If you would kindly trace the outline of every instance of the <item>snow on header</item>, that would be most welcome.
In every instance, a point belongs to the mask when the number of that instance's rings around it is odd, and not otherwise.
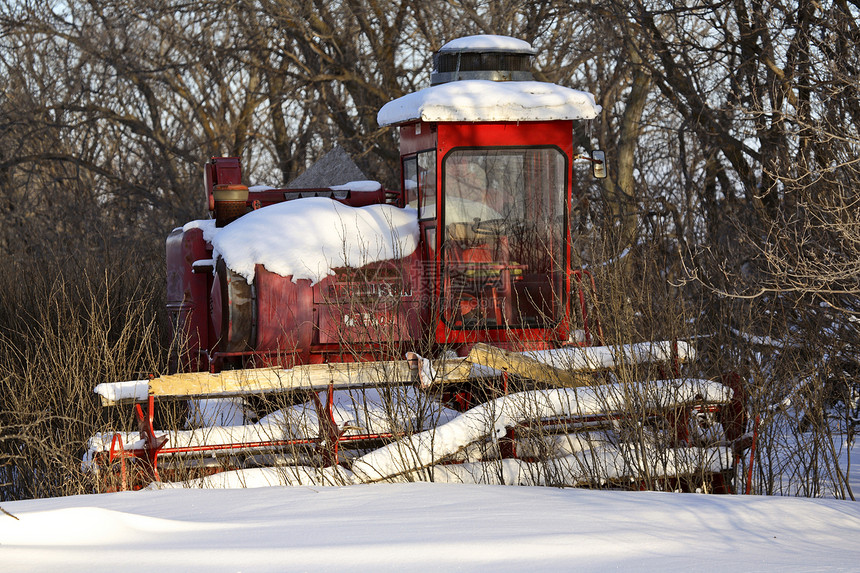
[[[333,269],[341,267],[359,267],[376,262],[409,256],[417,247],[419,233],[416,209],[403,209],[388,205],[374,205],[357,208],[347,206],[327,198],[306,198],[277,204],[248,213],[221,229],[214,228],[214,221],[197,221],[187,224],[185,228],[200,227],[204,232],[204,238],[213,244],[213,257],[221,256],[228,267],[251,282],[254,277],[256,264],[261,264],[269,271],[285,277],[292,276],[292,280],[308,279],[315,283],[334,273]]]
[[[497,82],[486,80],[461,80],[429,87],[389,102],[380,109],[377,119],[380,126],[385,126],[416,120],[431,122],[450,121],[537,121],[591,119],[597,116],[601,109],[595,102],[592,94],[550,83],[534,81],[513,81]]]
[[[327,187],[333,191],[371,192],[378,191],[382,186],[380,182],[372,180],[357,180],[338,185],[332,185]],[[261,184],[247,187],[250,192],[262,192],[282,189],[280,188]]]
[[[456,51],[477,51],[486,52],[495,51],[514,52],[535,54],[536,50],[527,42],[513,37],[496,35],[476,35],[460,38],[450,41],[440,48],[439,52]]]
[[[334,191],[368,192],[374,192],[379,190],[383,186],[379,182],[372,180],[363,180],[359,181],[354,181],[339,185],[335,185],[328,187]]]

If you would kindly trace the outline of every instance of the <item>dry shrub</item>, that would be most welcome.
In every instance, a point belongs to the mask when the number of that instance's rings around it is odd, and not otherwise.
[[[745,382],[751,431],[756,431],[757,439],[753,460],[753,472],[749,473],[749,452],[742,458],[744,481],[750,480],[751,492],[770,495],[791,495],[853,499],[856,492],[852,492],[847,475],[850,470],[846,449],[850,447],[856,425],[858,377],[856,349],[839,334],[839,325],[827,308],[817,308],[802,297],[763,297],[754,301],[725,300],[724,313],[733,319],[712,342],[715,351],[721,350],[732,357]]]
[[[123,412],[103,409],[92,389],[99,383],[140,378],[162,370],[160,320],[163,304],[163,263],[141,247],[129,244],[127,249],[72,254],[44,251],[30,258],[11,256],[4,263],[1,278],[3,296],[0,305],[0,472],[1,500],[76,494],[94,491],[90,477],[81,471],[81,458],[88,438],[95,432],[109,427],[130,428],[130,409]]]
[[[163,339],[163,261],[152,253],[161,253],[160,244],[92,252],[85,258],[41,252],[23,264],[23,257],[10,257],[5,263],[0,304],[0,478],[3,500],[85,493],[95,490],[94,478],[80,471],[81,459],[87,439],[97,431],[134,429],[130,407],[102,409],[92,389],[101,382],[129,380],[164,371],[167,345]],[[736,371],[744,381],[749,415],[760,416],[753,485],[756,493],[851,497],[845,476],[837,464],[845,433],[834,421],[845,385],[845,364],[853,364],[849,346],[838,346],[839,336],[797,338],[799,334],[828,329],[826,317],[798,331],[799,318],[784,301],[750,304],[707,296],[707,292],[675,287],[670,279],[673,262],[657,245],[641,244],[620,257],[589,265],[598,287],[596,307],[608,345],[661,340],[694,340],[700,358],[684,369],[688,376],[712,378]],[[632,397],[623,423],[612,426],[616,437],[631,444],[629,466],[647,468],[631,482],[647,489],[673,489],[677,484],[655,478],[670,459],[671,442],[660,438],[660,430]],[[615,369],[612,378],[596,376],[595,381],[641,382],[666,377],[667,371],[641,365]],[[391,429],[407,440],[417,429],[397,426],[404,413],[388,387],[379,389],[392,413]],[[302,465],[320,461],[303,447],[296,447],[281,460],[267,458],[259,462]],[[550,460],[534,466],[535,482],[563,484],[563,477]],[[585,462],[581,484],[604,485],[599,464]],[[405,346],[393,338],[379,341],[393,358],[401,355]],[[739,491],[746,482],[747,456],[743,456],[736,482]],[[707,490],[705,473],[685,477]],[[293,404],[276,400],[262,409],[268,411]],[[433,479],[433,471],[425,471],[405,479]],[[161,429],[177,429],[179,420],[161,422]],[[428,356],[432,348],[419,344],[415,349]],[[600,447],[590,436],[583,443]],[[606,248],[602,251],[619,253],[622,249]],[[535,388],[527,382],[521,389]]]

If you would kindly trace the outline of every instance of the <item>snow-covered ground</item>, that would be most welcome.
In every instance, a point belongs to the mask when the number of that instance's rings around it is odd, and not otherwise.
[[[0,514],[0,562],[4,571],[369,571],[523,571],[602,570],[671,571],[811,571],[832,570],[857,571],[860,565],[860,504],[844,501],[752,496],[729,496],[450,484],[413,483],[338,487],[281,487],[226,490],[161,490],[9,502],[2,506],[19,519]]]

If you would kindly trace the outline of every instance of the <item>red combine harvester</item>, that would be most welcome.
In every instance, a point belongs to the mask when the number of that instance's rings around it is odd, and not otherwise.
[[[222,484],[262,477],[269,483],[352,483],[415,480],[729,490],[745,422],[738,391],[718,382],[680,377],[680,368],[694,353],[685,342],[652,342],[606,347],[595,309],[595,284],[588,271],[572,268],[570,215],[575,161],[590,161],[595,178],[607,175],[602,152],[579,153],[574,143],[574,122],[592,120],[600,111],[590,94],[534,80],[529,70],[534,51],[528,43],[501,36],[476,36],[452,41],[436,53],[430,87],[390,102],[378,113],[379,124],[400,127],[401,190],[391,192],[368,180],[310,189],[245,188],[239,158],[213,158],[205,167],[205,189],[214,220],[194,221],[172,232],[167,241],[167,307],[180,349],[172,361],[178,373],[150,380],[103,384],[96,389],[105,404],[135,403],[140,433],[103,433],[91,438],[85,465],[102,475],[107,488],[134,488],[152,481],[210,475]],[[189,400],[187,429],[159,432],[152,425],[157,401]]]

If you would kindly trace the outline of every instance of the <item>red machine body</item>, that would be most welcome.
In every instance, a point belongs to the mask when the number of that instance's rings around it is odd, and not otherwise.
[[[219,371],[224,368],[300,364],[395,358],[406,347],[442,346],[463,355],[476,341],[516,350],[551,348],[569,342],[574,331],[579,344],[590,344],[595,325],[590,325],[585,293],[591,293],[590,278],[570,267],[567,215],[570,210],[573,151],[572,120],[527,122],[413,122],[401,126],[402,191],[353,192],[334,189],[251,189],[241,206],[243,212],[309,197],[324,197],[354,207],[385,203],[418,209],[419,247],[405,258],[354,268],[336,269],[336,274],[317,283],[280,276],[258,265],[251,285],[213,255],[200,227],[191,224],[173,231],[167,241],[168,312],[182,350],[175,369]],[[210,208],[218,214],[217,189],[241,185],[241,167],[237,158],[214,158],[206,165],[204,181]],[[480,174],[480,201],[455,194],[454,174],[464,166]],[[542,247],[534,252],[535,236]],[[496,183],[517,189],[495,188]]]

